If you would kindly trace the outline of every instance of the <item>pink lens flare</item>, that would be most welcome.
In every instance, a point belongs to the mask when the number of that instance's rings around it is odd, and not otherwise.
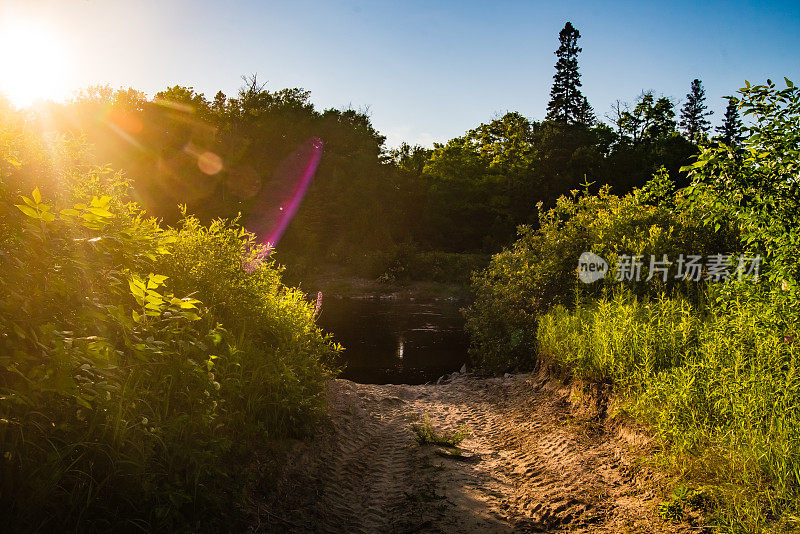
[[[314,176],[323,153],[323,141],[317,137],[312,137],[305,142],[279,165],[270,181],[265,184],[257,198],[253,212],[247,220],[246,227],[257,235],[264,247],[260,257],[262,259],[271,253],[276,243],[281,239],[297,210]]]

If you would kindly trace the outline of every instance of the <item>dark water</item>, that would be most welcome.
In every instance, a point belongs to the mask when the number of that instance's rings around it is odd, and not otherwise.
[[[467,359],[467,340],[463,329],[464,320],[459,311],[464,301],[378,298],[338,298],[328,297],[324,301],[318,324],[331,333],[346,349],[341,357],[347,366],[342,377],[358,382],[379,384],[392,383],[418,384],[433,381],[444,374],[459,370]]]

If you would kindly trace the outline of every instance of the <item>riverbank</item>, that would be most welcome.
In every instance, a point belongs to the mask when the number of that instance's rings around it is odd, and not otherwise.
[[[384,298],[407,299],[413,298],[424,299],[444,299],[466,301],[470,298],[470,292],[468,284],[424,281],[413,281],[404,283],[350,276],[333,275],[315,277],[313,280],[299,283],[300,287],[310,294],[314,294],[319,290],[325,295],[347,298]]]
[[[285,458],[276,489],[255,499],[252,532],[499,532],[567,530],[573,532],[688,532],[689,525],[665,522],[656,513],[661,497],[653,473],[636,462],[649,448],[648,438],[573,408],[570,390],[554,381],[535,375],[508,375],[504,378],[479,378],[457,372],[438,385],[368,385],[334,379],[329,386],[330,419],[313,441],[295,443]],[[460,445],[464,454],[460,458],[442,457],[438,446],[417,444],[410,426],[427,416],[439,431],[454,431],[465,424],[471,433]]]

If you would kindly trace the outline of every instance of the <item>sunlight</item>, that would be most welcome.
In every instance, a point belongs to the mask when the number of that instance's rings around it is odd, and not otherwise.
[[[0,28],[0,63],[2,70],[0,77],[0,93],[6,96],[15,106],[26,107],[38,100],[53,100],[62,99],[68,95],[67,72],[68,55],[65,50],[65,45],[52,30],[31,21],[22,19],[6,20]]]

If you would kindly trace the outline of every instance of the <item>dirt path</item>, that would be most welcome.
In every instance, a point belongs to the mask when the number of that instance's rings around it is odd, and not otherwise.
[[[479,379],[455,374],[453,379],[440,385],[365,385],[342,380],[333,381],[330,388],[331,426],[309,443],[301,443],[289,454],[278,490],[263,506],[254,532],[606,532],[676,532],[684,529],[661,521],[655,512],[656,497],[648,487],[642,470],[631,467],[630,440],[572,418],[567,392],[527,375],[510,375],[505,378]],[[440,457],[435,446],[418,446],[409,425],[427,415],[437,430],[455,430],[464,422],[472,433],[460,446],[474,456],[468,461]]]

